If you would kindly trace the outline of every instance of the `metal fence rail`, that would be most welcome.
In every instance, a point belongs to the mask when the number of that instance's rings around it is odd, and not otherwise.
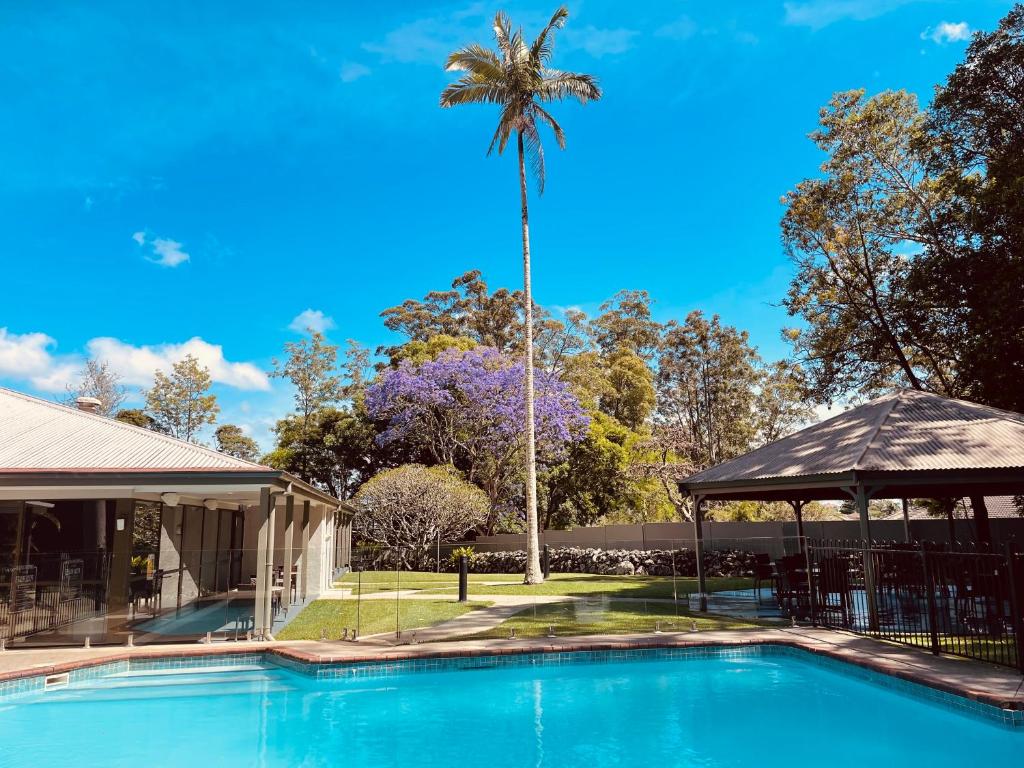
[[[844,542],[810,541],[807,548],[807,583],[804,606],[815,624],[909,645],[1024,670],[1024,628],[1021,599],[1024,595],[1024,556],[1009,544],[1002,552],[919,543]]]

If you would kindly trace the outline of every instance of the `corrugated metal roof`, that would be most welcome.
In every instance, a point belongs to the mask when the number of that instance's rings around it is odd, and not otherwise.
[[[81,470],[164,471],[205,470],[232,471],[275,471],[267,467],[232,457],[213,450],[137,427],[0,387],[0,471]]]
[[[813,476],[848,473],[854,471],[908,471],[1024,468],[1024,415],[915,390],[903,390],[873,400],[758,449],[688,477],[685,484]]]

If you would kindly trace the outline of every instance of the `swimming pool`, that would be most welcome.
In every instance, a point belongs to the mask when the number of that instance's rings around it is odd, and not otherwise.
[[[614,766],[858,766],[1014,764],[1024,749],[1024,728],[1012,728],[880,685],[796,654],[753,649],[684,659],[651,653],[597,663],[575,663],[579,658],[498,660],[499,667],[472,660],[377,666],[319,671],[319,678],[250,657],[229,661],[207,660],[200,666],[122,663],[117,671],[74,681],[64,689],[24,694],[0,700],[0,765],[15,767],[71,763],[77,766],[368,766],[398,768],[477,766],[609,767]]]

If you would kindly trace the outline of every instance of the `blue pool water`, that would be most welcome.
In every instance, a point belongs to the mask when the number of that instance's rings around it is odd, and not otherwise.
[[[1011,729],[788,656],[752,656],[731,658],[663,659],[603,663],[411,672],[391,676],[319,681],[281,668],[259,664],[186,670],[135,671],[72,683],[68,688],[0,701],[0,765],[13,767],[50,765],[159,767],[164,766],[373,766],[377,768],[419,768],[435,766],[594,768],[649,766],[841,767],[1015,765],[1024,753],[1024,728]]]

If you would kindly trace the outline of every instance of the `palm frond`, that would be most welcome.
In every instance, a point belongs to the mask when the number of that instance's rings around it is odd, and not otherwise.
[[[493,29],[499,49],[506,60],[510,60],[514,58],[513,56],[511,22],[509,17],[504,11],[498,11],[495,17]]]
[[[538,97],[543,101],[563,100],[567,98],[574,98],[584,104],[591,100],[601,99],[601,91],[595,78],[591,75],[549,70],[545,74],[538,88]]]
[[[543,195],[546,178],[544,155],[543,147],[535,121],[531,113],[526,113],[523,118],[519,130],[520,134],[523,139],[525,153],[530,163],[532,174],[537,184],[538,194]]]
[[[568,10],[565,6],[561,6],[555,12],[547,25],[536,38],[530,49],[531,58],[538,68],[543,67],[550,59],[553,53],[554,36],[552,31],[562,28],[569,15]]]
[[[478,44],[471,44],[449,55],[445,67],[447,71],[466,71],[496,80],[503,78],[505,73],[500,57],[488,48]]]
[[[492,153],[497,144],[499,154],[502,154],[512,133],[519,127],[520,117],[518,110],[510,103],[505,105],[502,111],[497,128],[487,151],[488,156]]]
[[[545,110],[540,105],[534,104],[532,108],[535,112],[552,130],[559,148],[564,150],[566,145],[564,131],[554,118]]]
[[[442,92],[440,99],[440,107],[445,108],[463,104],[476,103],[505,103],[507,99],[507,89],[504,83],[481,77],[475,74],[468,74],[447,86]]]

